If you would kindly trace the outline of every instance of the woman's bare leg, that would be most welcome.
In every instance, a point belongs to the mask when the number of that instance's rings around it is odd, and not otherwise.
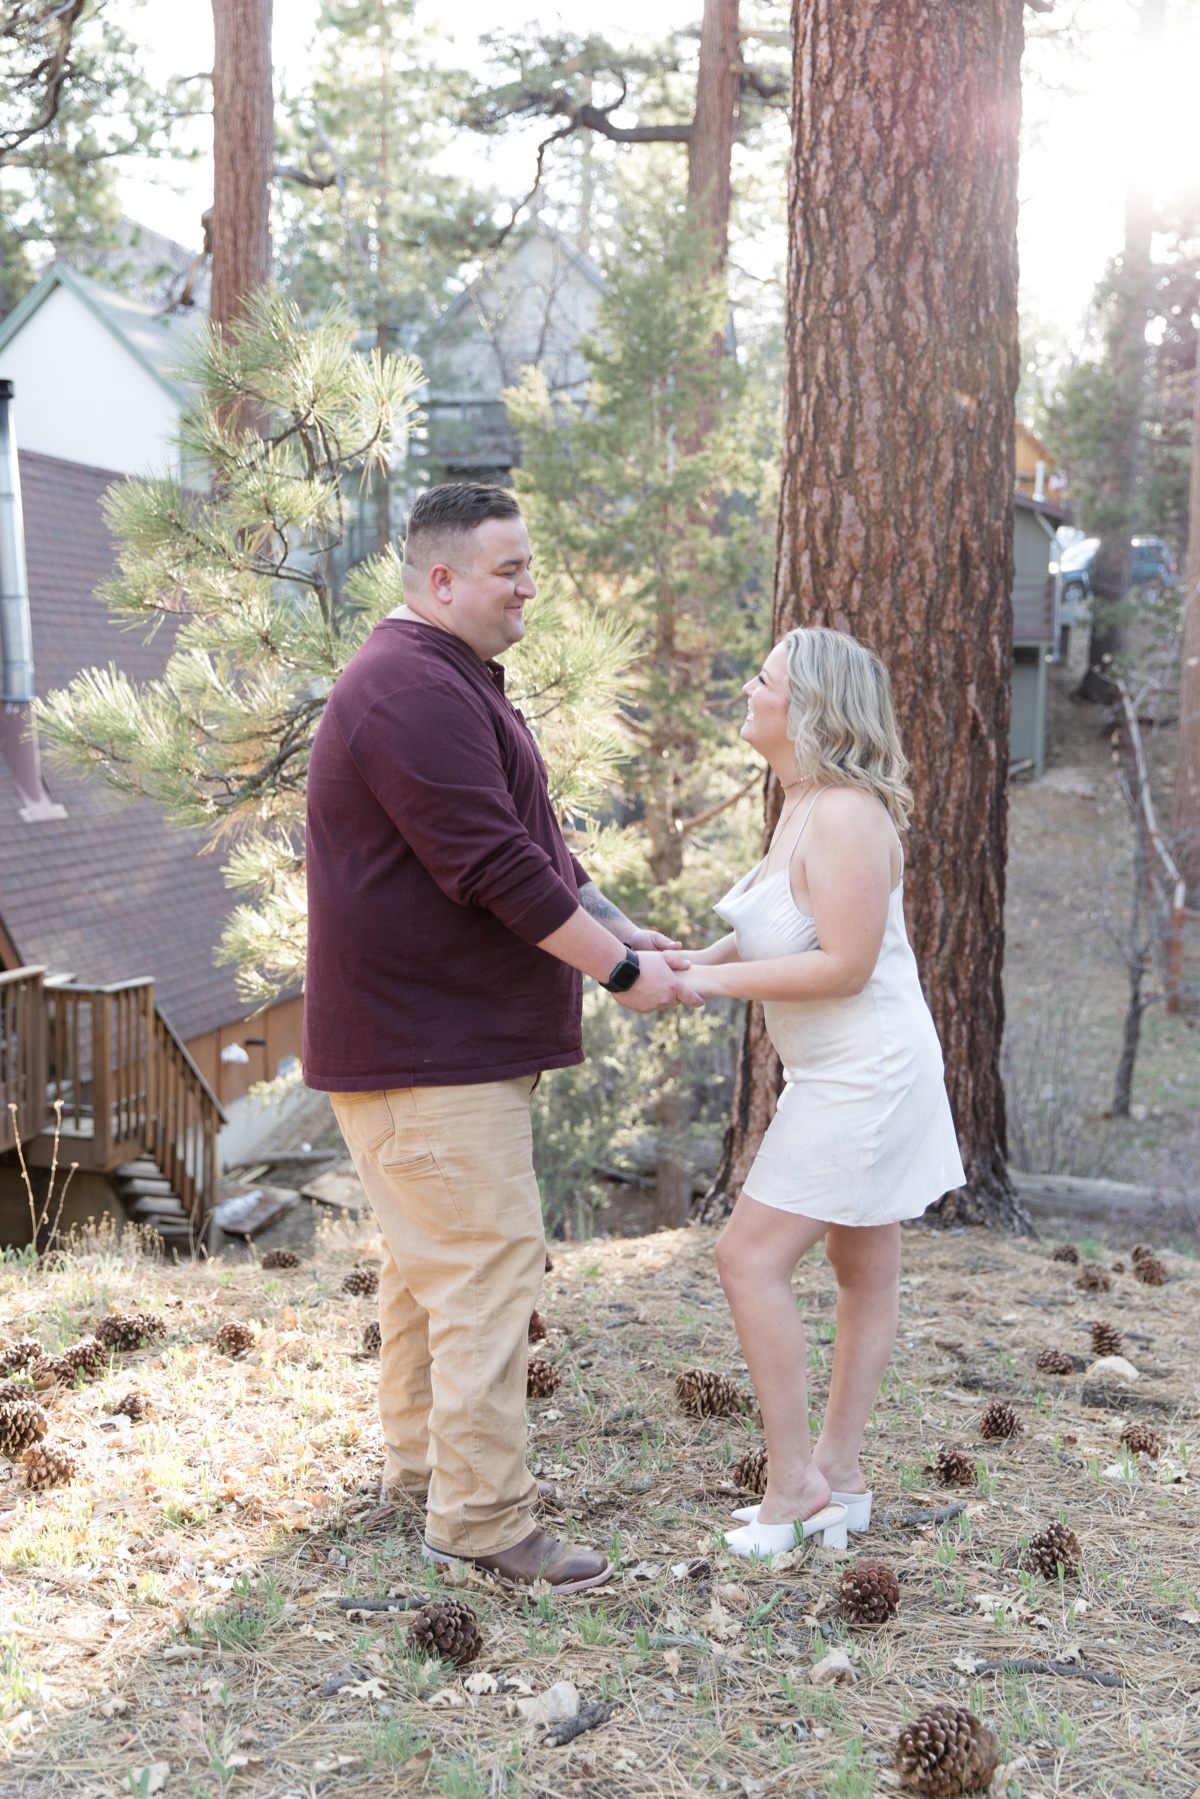
[[[761,1523],[783,1523],[810,1516],[829,1502],[830,1484],[824,1473],[811,1459],[806,1374],[807,1340],[790,1282],[799,1260],[826,1231],[826,1224],[761,1204],[743,1193],[715,1248],[718,1269],[762,1414],[769,1455],[769,1479],[758,1517]]]
[[[900,1225],[869,1227],[828,1226],[824,1245],[838,1282],[835,1346],[829,1396],[823,1426],[812,1457],[833,1490],[853,1493],[867,1491],[859,1460],[863,1433],[894,1346],[899,1308]]]

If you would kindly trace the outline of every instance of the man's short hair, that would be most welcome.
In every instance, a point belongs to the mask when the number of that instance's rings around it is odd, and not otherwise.
[[[403,560],[415,568],[428,569],[448,555],[484,521],[494,518],[520,517],[519,503],[512,491],[499,486],[470,483],[446,483],[429,488],[418,496],[410,511]]]

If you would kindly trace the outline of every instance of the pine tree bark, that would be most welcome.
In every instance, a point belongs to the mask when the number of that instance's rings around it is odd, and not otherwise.
[[[688,198],[698,216],[712,235],[715,266],[723,267],[727,257],[731,193],[732,152],[737,130],[740,82],[739,0],[705,0],[702,18],[695,106],[688,149]]]
[[[1181,676],[1179,717],[1179,736],[1171,826],[1173,852],[1187,886],[1190,905],[1200,905],[1200,354],[1197,359],[1190,485],[1188,543],[1185,564],[1185,591],[1181,653]]]
[[[794,92],[783,458],[773,636],[804,623],[852,632],[880,653],[890,669],[916,800],[906,879],[908,925],[941,1041],[968,1186],[939,1203],[942,1218],[1028,1227],[1007,1176],[1005,1107],[1000,1068],[1010,686],[1014,399],[1018,373],[1016,230],[1022,0],[895,0],[853,8],[831,0],[793,0]],[[777,1065],[752,1015],[739,1101],[725,1156],[726,1198],[734,1198],[774,1095]]]
[[[269,281],[271,272],[270,203],[274,161],[271,43],[272,0],[213,0],[214,36],[213,95],[214,129],[214,201],[212,213],[212,280],[210,314],[213,324],[223,327],[244,315],[249,294]]]

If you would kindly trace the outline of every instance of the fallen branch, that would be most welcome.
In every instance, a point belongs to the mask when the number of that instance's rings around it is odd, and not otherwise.
[[[891,1528],[911,1528],[927,1524],[947,1522],[957,1517],[966,1511],[966,1502],[957,1502],[938,1509],[912,1513],[897,1517],[885,1516],[885,1523]]]
[[[1090,1669],[1068,1662],[1047,1663],[1043,1661],[1025,1658],[1011,1658],[1000,1661],[977,1663],[975,1673],[995,1672],[999,1671],[1026,1674],[1047,1674],[1080,1679],[1086,1682],[1112,1688],[1122,1688],[1125,1683],[1120,1675]]]
[[[607,1703],[597,1703],[585,1707],[574,1717],[563,1722],[548,1732],[544,1740],[546,1746],[557,1747],[565,1746],[579,1736],[608,1722],[614,1713],[615,1705]]]
[[[395,1596],[387,1598],[379,1599],[339,1597],[335,1601],[339,1610],[351,1615],[358,1613],[365,1614],[381,1614],[419,1610],[426,1601],[420,1599]]]

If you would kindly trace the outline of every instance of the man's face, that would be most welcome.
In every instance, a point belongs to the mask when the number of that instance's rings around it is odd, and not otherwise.
[[[440,623],[467,644],[483,659],[494,657],[524,638],[524,605],[537,594],[531,571],[531,546],[526,526],[519,517],[486,519],[454,551],[454,564],[435,563],[429,573],[429,587]]]

